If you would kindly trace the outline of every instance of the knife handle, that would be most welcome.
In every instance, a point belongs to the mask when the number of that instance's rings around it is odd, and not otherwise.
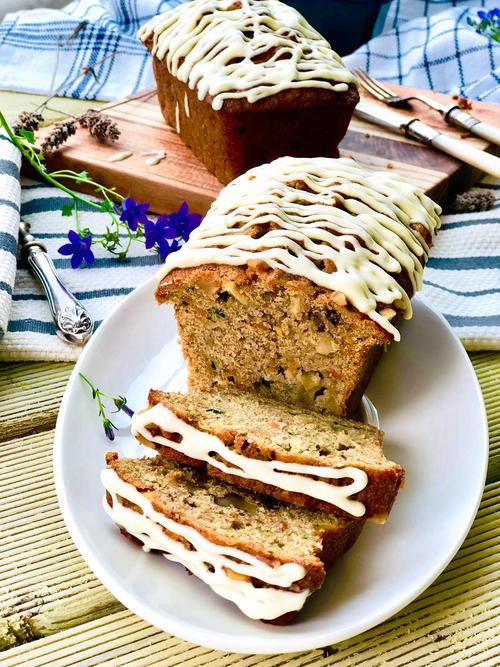
[[[452,107],[445,115],[445,120],[450,123],[459,127],[488,141],[497,145],[500,145],[500,130],[493,126],[480,120],[456,107]]]
[[[415,119],[406,125],[405,132],[409,137],[430,145],[471,165],[482,171],[494,176],[500,178],[500,158],[472,147],[464,140],[460,141],[440,132],[420,121]]]
[[[30,227],[29,223],[21,222],[19,231],[21,251],[31,271],[39,280],[45,292],[56,330],[57,335],[66,342],[79,345],[85,344],[93,332],[93,321],[89,314],[76,298],[72,295],[58,276],[53,263],[48,254],[44,245],[29,233]]]

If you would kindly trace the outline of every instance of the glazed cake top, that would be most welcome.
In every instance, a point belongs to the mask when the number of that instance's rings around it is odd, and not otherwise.
[[[284,157],[250,170],[230,183],[222,190],[199,227],[193,231],[187,243],[178,251],[169,256],[159,273],[160,280],[173,269],[212,264],[242,266],[253,260],[260,260],[272,268],[305,278],[322,287],[343,293],[350,304],[373,320],[399,340],[399,332],[391,322],[397,308],[407,320],[412,316],[410,297],[395,278],[403,271],[407,272],[414,293],[421,288],[423,269],[430,249],[419,230],[419,224],[432,236],[440,224],[440,207],[417,188],[391,172],[366,172],[351,159]]]
[[[251,103],[289,88],[306,87],[324,88],[340,92],[346,91],[349,84],[355,84],[355,78],[345,67],[339,55],[333,51],[329,44],[296,10],[277,0],[192,0],[152,19],[139,29],[138,36],[143,42],[152,39],[152,54],[165,61],[169,71],[192,89],[197,89],[199,100],[209,95],[213,109],[220,110],[226,98],[245,98]]]

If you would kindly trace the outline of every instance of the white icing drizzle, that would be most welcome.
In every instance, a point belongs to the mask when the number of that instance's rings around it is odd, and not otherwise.
[[[113,521],[143,542],[145,551],[160,550],[167,559],[181,564],[211,587],[217,594],[233,602],[249,617],[255,619],[273,619],[287,612],[301,609],[310,591],[295,592],[265,587],[255,588],[251,582],[231,578],[226,574],[225,567],[237,573],[258,579],[274,586],[288,587],[305,576],[306,569],[298,563],[287,563],[274,567],[239,549],[213,544],[192,527],[174,521],[154,509],[150,501],[132,485],[123,481],[114,470],[108,468],[101,472],[101,481],[112,498],[112,507],[104,500],[104,507]],[[181,541],[173,539],[163,532],[162,527],[174,534],[183,537],[193,546],[192,550],[187,549]],[[140,507],[143,515],[122,505],[118,495]]]
[[[248,479],[254,479],[293,492],[300,493],[329,502],[356,517],[362,517],[365,512],[365,507],[361,502],[351,499],[350,496],[364,489],[369,481],[365,471],[349,466],[337,468],[299,464],[279,461],[264,461],[246,457],[230,449],[218,437],[201,431],[183,421],[161,403],[150,408],[134,414],[131,424],[132,435],[140,435],[153,442],[170,447],[190,457],[207,462],[224,472]],[[153,435],[146,427],[152,423],[166,432],[179,433],[182,437],[182,441],[177,443],[161,435]],[[336,486],[325,481],[313,479],[305,475],[314,475],[324,479],[352,479],[351,483],[344,486]],[[235,467],[229,466],[213,457],[214,452],[218,454]]]
[[[176,131],[179,135],[180,131],[180,112],[178,103],[176,103],[175,108],[175,113]]]
[[[181,5],[152,19],[139,29],[138,36],[143,42],[153,38],[152,52],[158,59],[164,59],[170,72],[192,89],[196,89],[200,100],[210,95],[213,109],[221,109],[225,99],[245,98],[251,103],[289,88],[323,88],[339,91],[347,90],[349,84],[355,84],[355,78],[345,67],[341,59],[328,43],[296,10],[277,0],[196,0]],[[262,62],[255,62],[265,54],[270,56]]]
[[[189,119],[190,115],[189,103],[187,95],[185,92],[184,99],[184,108],[186,116],[187,116]]]
[[[393,276],[405,269],[415,292],[422,287],[423,261],[427,259],[429,248],[421,235],[409,226],[419,222],[432,235],[440,225],[440,207],[418,189],[392,172],[366,172],[351,159],[284,157],[250,170],[226,186],[212,205],[203,221],[180,250],[170,255],[157,275],[161,279],[175,268],[193,267],[205,264],[245,265],[249,260],[261,260],[273,268],[307,278],[319,286],[343,293],[348,301],[399,340],[399,331],[389,322],[394,313],[385,305],[395,305],[408,320],[412,314],[410,298]],[[260,238],[252,238],[247,231],[260,225],[265,227]],[[330,274],[320,266],[326,260],[333,262],[336,269]],[[308,190],[296,189],[296,181],[305,183]]]

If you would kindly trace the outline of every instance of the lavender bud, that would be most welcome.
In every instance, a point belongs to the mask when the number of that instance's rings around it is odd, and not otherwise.
[[[103,419],[103,425],[106,437],[111,441],[113,441],[115,437],[114,429],[113,426],[109,420],[105,419],[104,421]]]
[[[125,404],[121,406],[121,410],[130,417],[133,417],[134,413],[134,411],[129,408],[126,404]]]

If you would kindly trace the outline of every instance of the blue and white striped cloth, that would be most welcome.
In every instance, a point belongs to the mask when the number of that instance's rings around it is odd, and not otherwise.
[[[11,303],[11,298],[16,272],[16,260],[17,234],[19,219],[21,189],[19,180],[21,159],[20,153],[11,143],[4,133],[0,132],[0,337],[4,334],[9,318]]]
[[[500,201],[495,209],[482,213],[443,216],[443,226],[437,238],[426,269],[424,295],[436,309],[444,314],[468,350],[500,349],[500,225],[498,221]],[[24,181],[21,198],[21,216],[32,224],[32,233],[45,243],[64,282],[90,312],[98,326],[114,305],[135,287],[155,273],[160,259],[138,244],[131,253],[129,263],[119,263],[98,246],[95,251],[97,261],[89,268],[71,269],[67,258],[58,254],[57,249],[65,240],[70,220],[60,214],[61,205],[70,203],[70,199],[54,187]],[[48,306],[41,287],[24,268],[18,268],[8,327],[6,315],[13,275],[3,291],[0,283],[0,327],[5,326],[7,330],[0,344],[0,360],[75,360],[80,350],[61,341],[55,334]],[[93,210],[83,210],[80,216],[80,225],[103,232],[109,217]],[[11,218],[11,228],[0,237],[1,252],[14,262],[15,238],[18,221]],[[18,202],[18,191],[13,183],[10,202]],[[489,186],[500,192],[500,184],[489,179]],[[17,161],[11,161],[11,170],[17,169]],[[10,150],[3,140],[4,149]]]
[[[55,91],[62,95],[81,98],[111,100],[122,98],[154,84],[147,51],[135,36],[138,27],[156,14],[180,4],[183,0],[76,0],[60,10],[42,9],[9,13],[0,26],[0,67],[2,88],[44,94]],[[488,37],[477,33],[467,22],[468,17],[477,18],[477,9],[491,9],[500,4],[498,0],[392,0],[381,35],[377,36],[345,59],[348,65],[362,67],[378,79],[500,103],[500,45]]]
[[[99,246],[92,246],[97,261],[89,268],[71,269],[68,258],[58,254],[57,249],[67,241],[67,230],[74,225],[73,220],[60,214],[62,205],[71,203],[70,197],[54,187],[23,179],[20,210],[22,219],[31,224],[31,233],[45,244],[59,275],[69,289],[85,306],[91,314],[97,327],[116,304],[135,287],[153,275],[158,269],[161,261],[158,255],[146,250],[143,244],[133,244],[126,263],[119,262]],[[14,279],[14,272],[4,291],[0,283],[0,328],[6,332],[0,342],[0,360],[48,360],[69,361],[77,359],[81,349],[64,342],[57,337],[43,289],[26,268],[20,266]],[[82,207],[79,211],[79,220],[82,228],[88,227],[98,234],[104,232],[109,220],[108,216],[89,208]],[[5,238],[0,237],[0,252],[6,253],[15,265],[15,242],[19,221],[19,212]],[[10,316],[4,316],[8,311],[10,306]]]

